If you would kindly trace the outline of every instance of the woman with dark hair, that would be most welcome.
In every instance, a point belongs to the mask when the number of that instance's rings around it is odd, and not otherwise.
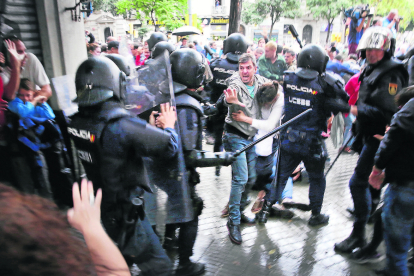
[[[99,56],[101,53],[101,46],[100,48],[99,44],[95,43],[88,43],[87,45],[88,57]]]
[[[99,189],[95,200],[91,181],[83,180],[80,194],[78,183],[73,184],[73,192],[74,208],[68,211],[68,219],[71,225],[83,234],[86,244],[80,239],[70,227],[64,213],[58,210],[57,206],[50,201],[35,195],[25,195],[10,187],[0,184],[0,270],[2,275],[12,275],[16,276],[25,275],[48,275],[81,276],[94,275],[102,276],[117,275],[130,275],[127,265],[118,249],[105,232],[100,223],[100,205],[102,194]]]

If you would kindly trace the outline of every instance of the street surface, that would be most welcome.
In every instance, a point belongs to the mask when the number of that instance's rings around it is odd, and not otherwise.
[[[341,241],[349,235],[352,229],[352,218],[345,209],[352,206],[352,199],[348,186],[348,182],[352,174],[358,155],[342,154],[327,177],[327,185],[322,212],[330,215],[330,220],[328,225],[320,227],[310,227],[307,223],[311,213],[292,209],[295,213],[295,217],[291,220],[275,218],[270,218],[265,225],[242,225],[243,245],[235,245],[229,240],[226,226],[227,218],[220,218],[221,211],[227,202],[229,197],[231,178],[231,167],[223,167],[219,177],[215,177],[215,168],[208,168],[198,169],[201,175],[201,182],[197,187],[199,195],[203,198],[205,207],[200,218],[198,235],[192,260],[206,263],[206,276],[259,275],[302,276],[362,276],[376,275],[373,270],[385,266],[385,259],[377,264],[359,265],[349,260],[346,255],[337,254],[333,249],[334,243]],[[308,184],[303,181],[294,183],[293,199],[298,202],[308,203]],[[335,158],[337,151],[328,138],[327,144],[331,162]],[[255,216],[249,211],[257,193],[255,191],[252,195],[252,202],[246,210],[248,216]],[[372,225],[368,225],[367,237],[371,239]],[[169,256],[177,262],[177,255],[170,252]],[[204,149],[212,151],[212,146],[204,144]],[[384,243],[379,248],[380,253],[384,254]],[[160,228],[160,234],[165,230]],[[164,201],[161,196],[160,203]]]

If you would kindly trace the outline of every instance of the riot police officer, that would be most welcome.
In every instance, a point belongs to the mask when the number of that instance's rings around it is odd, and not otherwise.
[[[329,221],[329,216],[321,214],[321,210],[326,184],[324,173],[324,166],[327,155],[323,148],[321,133],[326,130],[326,122],[331,113],[349,112],[349,107],[347,103],[347,95],[343,89],[342,83],[331,76],[324,73],[329,58],[321,47],[313,44],[309,44],[303,48],[298,58],[298,69],[294,71],[286,71],[283,85],[285,101],[285,115],[282,122],[286,122],[307,109],[312,108],[312,113],[305,118],[294,123],[285,130],[281,132],[279,173],[277,177],[277,199],[279,199],[289,177],[302,160],[309,174],[310,187],[309,192],[309,197],[312,214],[308,224],[312,226],[324,224]]]
[[[178,146],[178,136],[174,129],[175,117],[174,111],[167,106],[164,110],[166,121],[163,131],[149,125],[144,121],[130,115],[123,105],[125,97],[125,74],[117,68],[114,62],[104,57],[95,57],[84,61],[79,67],[76,74],[77,101],[79,105],[79,112],[73,116],[68,131],[76,146],[78,153],[89,179],[93,181],[95,188],[102,188],[103,194],[102,209],[102,222],[108,234],[116,243],[127,260],[137,264],[144,275],[170,275],[172,270],[171,262],[163,250],[158,238],[153,231],[143,211],[141,197],[145,189],[149,192],[148,179],[143,162],[142,156],[162,156],[166,159],[172,158],[177,154]]]
[[[227,87],[226,80],[238,70],[238,62],[239,56],[247,51],[248,43],[245,37],[241,34],[237,33],[233,33],[223,41],[223,50],[224,58],[213,59],[210,64],[210,68],[213,75],[213,81],[208,84],[211,89],[210,96],[210,103],[216,103]],[[224,129],[224,122],[227,112],[227,108],[223,108],[219,110],[219,114],[209,117],[208,120],[209,131],[214,133],[214,151],[217,152],[222,151],[222,136]],[[220,175],[220,167],[216,167],[216,174]]]
[[[167,50],[169,55],[170,54],[176,49],[172,43],[165,41],[161,41],[157,43],[156,43],[151,53],[151,58],[155,58],[161,54],[163,54],[165,50]]]
[[[158,43],[162,41],[168,41],[168,39],[165,34],[164,34],[161,32],[154,32],[154,34],[153,32],[148,40],[147,39],[148,47],[149,51],[153,51],[154,46]]]
[[[204,265],[191,262],[189,258],[192,254],[192,250],[196,237],[198,225],[198,217],[201,213],[203,206],[203,202],[197,195],[195,191],[195,185],[200,182],[199,175],[196,170],[197,167],[206,167],[223,165],[227,166],[231,164],[233,160],[232,153],[214,153],[202,151],[202,119],[204,116],[202,107],[200,103],[203,100],[199,93],[201,87],[205,78],[206,67],[203,56],[198,52],[190,49],[183,48],[173,52],[170,56],[172,75],[174,83],[175,97],[182,150],[183,150],[189,186],[190,186],[195,215],[194,220],[186,223],[180,224],[180,232],[178,240],[179,264],[176,275],[197,275],[204,271]]]
[[[198,219],[194,219],[194,211],[192,205],[197,203],[197,199],[194,195],[194,187],[190,187],[188,174],[185,166],[184,155],[181,144],[179,144],[177,154],[174,158],[166,159],[163,156],[159,157],[145,158],[145,164],[151,181],[150,185],[155,185],[166,193],[168,197],[166,208],[165,233],[163,246],[166,250],[178,248],[180,253],[180,264],[175,275],[185,276],[198,275],[205,271],[205,265],[201,263],[192,263],[189,258],[192,254],[192,248],[196,237],[197,231]],[[143,196],[146,200],[146,213],[151,223],[154,223],[153,228],[155,233],[157,233],[155,224],[156,210],[156,196],[147,193]],[[165,51],[171,52],[175,49],[171,43],[162,41],[157,43],[154,47],[152,53],[152,62],[146,63],[146,67],[150,67],[158,61],[154,60]],[[129,67],[126,64],[126,60],[120,55],[113,54],[105,56],[110,59],[128,76],[130,75]],[[156,119],[156,124],[162,128],[164,127],[165,119],[162,114]],[[175,237],[176,228],[180,228],[178,239]],[[185,88],[185,86],[181,86],[176,83],[176,87]],[[155,66],[158,71],[162,68]],[[146,117],[144,112],[144,118]]]
[[[408,80],[408,74],[402,63],[396,60],[392,59],[395,47],[395,40],[390,30],[384,27],[370,27],[363,35],[356,51],[360,51],[363,58],[366,58],[367,66],[362,72],[359,79],[361,82],[359,92],[359,97],[356,106],[351,106],[351,113],[356,116],[356,136],[352,148],[360,154],[354,173],[350,180],[349,184],[355,208],[353,230],[350,236],[342,242],[335,244],[335,250],[339,252],[350,253],[357,247],[361,247],[365,245],[365,227],[371,212],[371,197],[368,180],[372,168],[374,164],[374,158],[379,146],[380,141],[373,137],[377,134],[384,135],[386,126],[390,124],[393,114],[398,110],[394,100],[395,95],[403,88],[407,86]]]

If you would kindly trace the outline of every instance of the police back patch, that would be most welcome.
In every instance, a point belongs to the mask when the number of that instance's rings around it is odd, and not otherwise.
[[[397,91],[398,85],[397,83],[389,83],[389,94],[392,95],[396,95]]]

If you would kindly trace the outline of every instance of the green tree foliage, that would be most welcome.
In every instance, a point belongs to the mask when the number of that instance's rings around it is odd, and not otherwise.
[[[144,37],[150,30],[147,26],[144,26],[138,29],[138,35],[141,39],[142,41]]]
[[[307,9],[310,11],[314,18],[327,20],[328,26],[328,31],[326,41],[328,44],[330,36],[331,27],[334,20],[341,12],[345,8],[349,7],[350,2],[346,0],[307,0],[306,3]]]
[[[300,16],[300,0],[257,0],[254,2],[247,2],[243,3],[242,19],[245,23],[252,24],[261,24],[266,18],[270,17],[271,21],[271,26],[269,34],[269,40],[271,37],[274,25],[281,17],[292,18],[296,16]]]
[[[94,10],[99,10],[107,12],[109,12],[114,16],[118,15],[117,14],[117,8],[115,4],[118,0],[93,0],[92,4]]]
[[[155,30],[157,30],[156,22],[163,22],[168,29],[172,30],[179,27],[185,25],[183,20],[187,11],[187,0],[119,0],[116,4],[119,13],[124,13],[129,10],[137,10],[137,19],[142,20],[150,20],[154,26]]]

